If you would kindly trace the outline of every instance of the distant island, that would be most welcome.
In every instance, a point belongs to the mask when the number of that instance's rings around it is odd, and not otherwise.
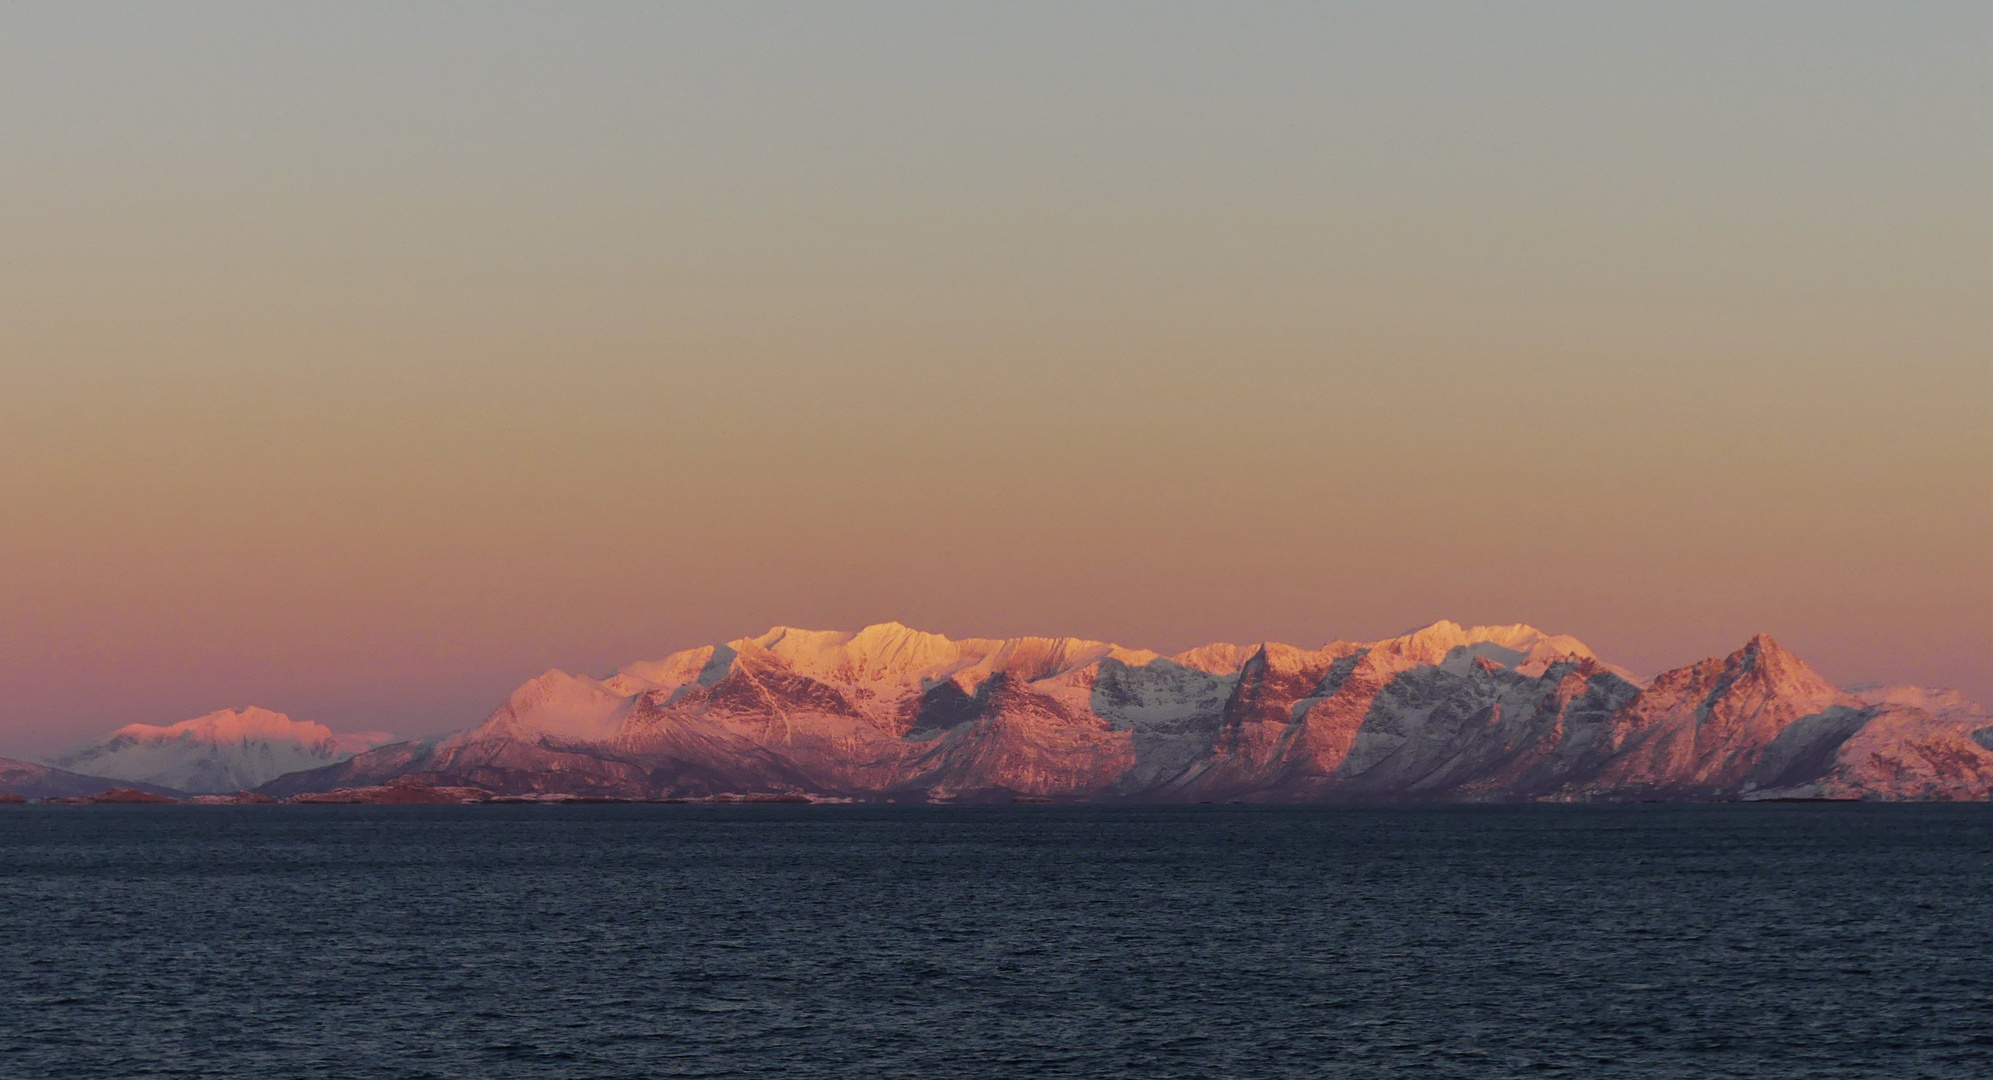
[[[1928,801],[1986,800],[1993,791],[1993,715],[1952,691],[1899,685],[1839,689],[1768,637],[1646,680],[1601,659],[1579,640],[1521,625],[1465,628],[1443,621],[1399,637],[1306,649],[1275,643],[1209,645],[1172,656],[1073,638],[950,639],[887,622],[854,633],[786,629],[630,665],[604,680],[550,671],[525,683],[481,725],[437,739],[396,741],[384,732],[345,734],[260,709],[223,712],[165,727],[134,725],[41,764],[0,759],[0,794],[52,802],[385,803],[640,801],[949,803],[1224,802],[1315,803],[1689,801],[1796,799]]]

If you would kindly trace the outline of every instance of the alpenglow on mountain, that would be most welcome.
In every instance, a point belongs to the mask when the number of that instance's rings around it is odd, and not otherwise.
[[[229,792],[255,787],[285,774],[341,761],[369,748],[393,741],[394,736],[384,732],[335,733],[325,726],[256,707],[222,711],[164,726],[133,724],[117,729],[101,742],[75,748],[47,760],[46,764],[70,771],[194,793]]]
[[[1443,621],[1401,637],[1304,649],[1280,644],[1213,644],[1169,657],[1075,638],[950,639],[887,622],[855,633],[786,629],[630,665],[604,680],[550,671],[524,684],[481,725],[438,740],[384,745],[337,764],[280,777],[261,790],[279,795],[397,782],[474,787],[497,793],[657,798],[768,794],[876,801],[1229,801],[1310,802],[1697,800],[1743,798],[1985,799],[1993,789],[1993,720],[1982,707],[1941,691],[1890,686],[1846,693],[1762,634],[1728,655],[1673,669],[1644,684],[1573,639],[1522,625],[1465,628]]]

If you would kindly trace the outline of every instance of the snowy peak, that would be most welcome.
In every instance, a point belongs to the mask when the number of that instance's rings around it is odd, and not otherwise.
[[[1719,685],[1729,692],[1747,691],[1767,699],[1782,699],[1801,707],[1811,705],[1816,709],[1835,704],[1854,705],[1859,703],[1835,686],[1797,656],[1786,650],[1767,634],[1760,633],[1751,638],[1743,647],[1727,657]]]
[[[547,738],[562,742],[611,742],[619,736],[624,722],[638,699],[689,683],[686,673],[697,674],[715,649],[708,647],[676,654],[662,661],[633,664],[604,681],[551,668],[521,685],[480,726],[448,736],[439,742],[437,752],[446,759],[471,745],[519,740],[534,745]]]
[[[978,680],[1000,673],[1017,682],[1036,683],[1080,674],[1109,658],[1130,666],[1144,666],[1160,658],[1152,652],[1128,650],[1109,643],[1073,638],[1022,637],[1005,640],[965,673],[958,681]]]
[[[1218,642],[1185,651],[1169,658],[1175,664],[1214,675],[1232,675],[1238,673],[1258,650],[1258,646],[1247,646]]]
[[[897,681],[950,671],[974,659],[983,651],[974,647],[977,643],[957,643],[939,635],[916,631],[894,622],[869,626],[854,634],[836,631],[815,631],[779,626],[748,642],[776,657],[799,674],[827,682],[874,682]]]
[[[1482,656],[1506,667],[1520,668],[1537,675],[1559,660],[1568,658],[1599,659],[1587,645],[1572,636],[1549,634],[1527,624],[1463,627],[1453,622],[1444,620],[1397,637],[1368,644],[1376,665],[1402,669],[1425,665],[1437,666],[1453,660],[1459,668]]]
[[[283,714],[252,706],[237,710],[223,710],[168,725],[130,724],[113,731],[105,740],[157,741],[187,738],[212,744],[223,741],[234,741],[246,736],[281,731],[286,734],[295,732],[308,742],[330,737],[330,730],[322,725],[308,722],[294,722]]]
[[[306,721],[294,721],[284,714],[252,706],[237,710],[222,710],[166,726],[131,724],[115,730],[105,741],[125,740],[135,744],[152,745],[170,742],[181,742],[210,747],[223,747],[258,741],[285,742],[324,748],[333,753],[355,753],[394,739],[392,735],[378,731],[336,734],[323,724]]]
[[[380,731],[336,733],[321,723],[293,720],[284,714],[255,707],[219,711],[169,725],[130,724],[116,730],[99,743],[79,747],[47,760],[48,764],[68,770],[198,793],[227,792],[252,788],[285,773],[332,764],[379,745],[394,741],[394,736]]]
[[[1453,649],[1469,645],[1472,640],[1461,626],[1449,620],[1442,620],[1399,636],[1372,643],[1369,650],[1381,661],[1388,659],[1402,660],[1406,666],[1439,664]]]
[[[549,735],[584,740],[613,738],[629,706],[631,696],[591,678],[551,669],[519,687],[485,725],[494,733]]]
[[[721,661],[722,674],[726,663],[731,660],[731,650],[722,655],[723,648],[709,645],[675,653],[657,661],[637,662],[626,666],[603,683],[617,692],[630,695],[652,690],[662,690],[669,692],[701,680],[712,681],[707,677],[717,658]]]

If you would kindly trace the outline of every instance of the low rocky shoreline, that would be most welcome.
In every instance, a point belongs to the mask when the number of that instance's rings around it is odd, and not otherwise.
[[[799,793],[720,794],[698,798],[631,798],[563,793],[504,795],[475,787],[421,784],[400,779],[380,785],[338,788],[330,791],[295,795],[281,799],[249,791],[239,791],[234,794],[203,794],[177,798],[126,788],[114,788],[92,795],[54,797],[32,800],[19,795],[0,794],[0,804],[35,804],[55,806],[100,805],[453,805],[492,803],[531,804],[647,804],[809,803],[838,800],[815,799]]]

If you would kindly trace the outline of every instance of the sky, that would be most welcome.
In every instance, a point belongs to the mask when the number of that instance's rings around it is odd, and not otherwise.
[[[890,619],[953,636],[1078,635],[1169,652],[1207,642],[1381,638],[1432,621],[1538,624],[1648,674],[1773,635],[1836,681],[1944,684],[1993,700],[1993,8],[1984,3],[725,3],[21,3],[0,11],[0,754],[34,756],[111,730],[254,703],[343,729],[429,734],[477,723],[519,682],[549,667],[592,673],[781,625],[847,629]]]

